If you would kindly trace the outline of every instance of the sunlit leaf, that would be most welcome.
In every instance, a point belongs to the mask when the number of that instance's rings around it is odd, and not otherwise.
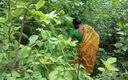
[[[7,80],[16,80],[16,77],[7,77]]]
[[[45,1],[46,0],[39,0],[35,6],[36,6],[36,10],[40,9],[43,5],[44,7]]]
[[[26,7],[26,6],[25,2],[21,1],[17,1],[16,5],[17,3],[17,8],[23,7],[21,8],[25,7]]]
[[[5,23],[6,19],[2,17],[0,17],[0,23]]]
[[[17,10],[12,11],[12,13],[15,17],[23,14],[24,10],[22,9],[18,10],[20,9],[15,9]],[[21,15],[21,17],[22,17],[22,16]],[[21,20],[22,20],[22,19],[21,18]]]
[[[42,78],[39,80],[48,80],[46,78]]]
[[[15,77],[21,77],[19,73],[16,71],[12,71],[12,76]]]
[[[38,39],[38,35],[32,35],[29,39],[29,43],[30,45],[34,44],[37,39]]]
[[[125,32],[117,32],[117,34],[124,35],[125,35]]]
[[[31,13],[35,15],[39,16],[41,21],[45,21],[47,19],[46,15],[42,12],[41,11],[31,10]]]
[[[34,71],[30,69],[29,69],[25,71],[28,71],[26,72],[32,73]]]
[[[43,64],[50,64],[51,62],[51,60],[49,58],[45,57],[46,58],[42,58],[38,60]]]
[[[100,51],[104,52],[105,51],[104,48],[99,48],[99,52]]]
[[[109,70],[117,70],[112,64],[116,62],[118,60],[114,57],[110,58],[109,58],[105,61],[106,60],[101,60],[105,66],[106,69]]]
[[[119,48],[124,45],[121,43],[117,43],[113,45],[117,48]]]
[[[31,48],[27,46],[25,46],[21,48],[19,52],[21,58],[22,57],[27,57],[30,52],[31,52]]]
[[[47,14],[48,19],[49,18],[53,18],[57,16],[58,15],[54,13],[57,11],[53,11],[49,14]]]
[[[113,58],[108,58],[106,62],[106,63],[111,64],[116,62],[117,60],[117,58],[111,57]]]
[[[49,75],[49,80],[56,80],[57,79],[58,71],[54,70],[56,71],[51,71]]]
[[[116,67],[113,66],[109,69],[112,71],[119,71]]]
[[[105,69],[101,67],[100,67],[97,69],[103,72],[105,71]]]
[[[73,78],[72,73],[70,71],[66,71],[64,75],[64,79],[67,80],[72,80]]]
[[[59,14],[64,15],[65,13],[65,11],[64,10],[60,10]]]
[[[122,22],[118,22],[117,25],[120,27],[122,27]]]
[[[41,31],[41,35],[44,40],[46,40],[48,37],[48,35],[46,31],[42,30]]]
[[[70,43],[70,46],[76,46],[78,41],[74,41]]]
[[[127,46],[123,46],[122,49],[123,51],[127,51],[128,47]]]

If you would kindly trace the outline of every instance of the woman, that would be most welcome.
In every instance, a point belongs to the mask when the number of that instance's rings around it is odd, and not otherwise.
[[[87,25],[82,24],[82,23],[81,21],[77,19],[73,19],[73,21],[74,29],[71,30],[69,36],[69,37],[74,38],[76,38],[79,42],[77,46],[77,48],[78,56],[79,56],[81,60],[80,63],[84,65],[83,66],[85,67],[86,72],[91,73],[93,72],[93,68],[96,60],[96,54],[98,49],[99,43],[99,36],[97,32],[91,27]],[[76,60],[75,61],[74,59],[73,64],[79,63],[78,59]]]

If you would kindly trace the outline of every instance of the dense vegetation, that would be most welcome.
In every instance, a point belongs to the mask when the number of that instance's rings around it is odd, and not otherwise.
[[[77,16],[81,18],[83,22],[90,25],[99,33],[101,41],[100,42],[100,46],[99,50],[97,54],[97,59],[94,72],[92,75],[86,75],[82,65],[80,67],[80,73],[79,80],[83,80],[85,78],[88,80],[128,80],[128,0],[0,0],[0,80],[76,80],[77,72],[77,65],[71,66],[70,63],[74,58],[77,58],[76,54],[77,55],[75,47],[76,47],[76,41],[67,38],[67,30],[72,27],[72,19]]]

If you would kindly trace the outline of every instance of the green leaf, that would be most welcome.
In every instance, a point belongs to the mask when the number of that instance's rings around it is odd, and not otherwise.
[[[39,47],[43,46],[43,45],[42,41],[38,40],[36,41],[36,45],[40,46]]]
[[[48,35],[46,31],[42,30],[41,31],[41,35],[44,40],[46,40],[48,37]]]
[[[64,77],[59,77],[55,80],[65,80]]]
[[[70,71],[66,71],[64,75],[64,79],[67,80],[72,80],[73,78],[72,73]]]
[[[125,32],[117,32],[117,34],[124,35],[125,35]]]
[[[7,20],[11,20],[14,16],[11,12],[7,13],[9,12],[6,13],[6,18]]]
[[[19,50],[21,51],[19,51],[20,57],[27,57],[28,55],[31,51],[31,47],[25,46],[23,47],[21,47],[23,48]]]
[[[12,71],[12,76],[15,77],[21,77],[19,73],[15,71]]]
[[[110,70],[113,71],[120,71],[116,68],[117,67],[111,66]]]
[[[56,71],[51,71],[49,75],[49,80],[56,80],[57,78],[58,71],[54,70]]]
[[[6,74],[6,73],[1,71],[0,74],[0,80],[6,80],[4,78]]]
[[[31,10],[31,13],[35,15],[39,16],[41,21],[45,21],[47,18],[45,14],[43,12],[39,11]]]
[[[1,24],[0,26],[2,27],[3,31],[4,32],[8,32],[8,28],[9,29],[6,25]]]
[[[31,45],[35,43],[38,38],[38,35],[32,35],[29,39],[29,45]]]
[[[99,48],[99,51],[104,52],[105,52],[104,48]]]
[[[53,2],[57,2],[59,0],[50,0]]]
[[[74,41],[70,43],[70,46],[76,46],[78,41]]]
[[[124,45],[121,43],[117,43],[113,45],[117,48],[119,48]]]
[[[59,14],[64,15],[65,14],[64,10],[60,10]]]
[[[46,78],[42,78],[39,80],[48,80]]]
[[[18,18],[20,14],[21,16],[23,14],[24,10],[20,9],[17,9],[13,11],[12,14],[16,16],[14,17],[18,16]],[[23,16],[19,17],[21,18]]]
[[[22,7],[25,7],[26,6],[25,2],[21,1],[17,1],[16,4],[18,8]],[[20,9],[18,9],[18,10],[19,10]]]
[[[43,64],[50,64],[51,62],[51,60],[47,57],[45,57],[38,60]]]
[[[97,69],[103,72],[105,71],[105,68],[100,67]]]
[[[40,72],[38,71],[36,71],[32,73],[32,77],[36,78],[38,80],[42,78],[42,76]],[[37,78],[37,76],[38,76],[38,77]]]
[[[1,52],[0,54],[0,64],[2,61],[3,56]]]
[[[59,42],[57,38],[53,37],[51,38],[49,38],[48,41],[52,44],[57,44]]]
[[[57,16],[57,14],[55,14],[56,10],[54,11],[53,11],[49,14],[47,14],[47,17],[52,19],[53,18]]]
[[[108,70],[118,70],[115,68],[113,67],[115,66],[111,65],[117,61],[118,60],[114,57],[110,58],[109,57],[106,61],[102,60],[101,60],[105,66],[105,68],[107,68]],[[114,69],[112,69],[112,68],[113,68]]]
[[[7,80],[16,80],[16,77],[7,77]]]
[[[25,71],[28,71],[26,72],[33,73],[33,70],[29,69]]]
[[[5,23],[6,19],[2,17],[0,17],[0,23]]]
[[[128,47],[127,46],[123,46],[122,49],[123,51],[127,51]]]
[[[113,58],[108,58],[106,62],[106,63],[111,64],[116,62],[118,60],[116,58],[112,57]]]
[[[122,22],[118,22],[117,25],[117,26],[122,27]]]
[[[43,5],[44,7],[45,1],[43,0],[39,0],[35,6],[36,6],[36,10],[40,9]]]

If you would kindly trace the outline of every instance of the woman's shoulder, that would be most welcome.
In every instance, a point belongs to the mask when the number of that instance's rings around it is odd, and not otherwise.
[[[86,24],[84,24],[84,29],[93,29],[90,25]]]
[[[86,27],[91,27],[91,26],[87,24],[83,24],[85,28]]]

